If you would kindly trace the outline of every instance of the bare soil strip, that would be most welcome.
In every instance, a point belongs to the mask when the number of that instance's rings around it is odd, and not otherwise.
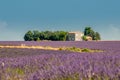
[[[37,49],[50,50],[57,50],[55,51],[60,50],[66,51],[77,52],[87,52],[91,53],[98,52],[104,52],[101,50],[95,50],[83,48],[84,49],[73,47],[65,47],[59,48],[48,46],[28,46],[24,45],[16,46],[7,46],[9,45],[6,46],[0,45],[0,48],[17,48],[21,49],[19,48],[30,49]]]
[[[59,48],[55,48],[47,46],[46,47],[42,46],[21,46],[23,45],[19,46],[4,46],[0,45],[0,48],[21,48],[34,49],[39,49],[52,50],[59,50]]]

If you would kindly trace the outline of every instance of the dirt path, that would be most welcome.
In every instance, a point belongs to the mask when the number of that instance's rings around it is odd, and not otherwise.
[[[57,48],[46,46],[47,47],[41,46],[24,46],[26,45],[22,46],[23,45],[19,46],[4,46],[0,45],[0,48],[21,48],[34,49],[39,49],[52,50],[59,50],[59,48]]]

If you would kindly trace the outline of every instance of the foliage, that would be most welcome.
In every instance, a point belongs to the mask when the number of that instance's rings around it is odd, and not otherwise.
[[[91,50],[87,48],[85,48],[80,51],[84,52],[91,52]]]
[[[97,32],[96,33],[96,40],[101,40],[100,34]]]
[[[79,53],[84,52],[94,53],[93,52],[95,53],[96,52],[104,52],[102,50],[92,49],[87,48],[83,48],[71,47],[60,47],[59,50],[62,51],[62,50],[75,52],[81,52]]]
[[[36,30],[36,31],[31,32],[33,31],[28,31],[25,35],[24,40],[26,41],[30,41],[35,40],[33,41],[46,40],[59,41],[65,41],[67,36],[67,32],[63,31],[53,31],[55,32],[49,31],[44,31],[40,32]]]
[[[87,41],[87,40],[86,36],[82,36],[82,40]]]
[[[24,39],[26,41],[33,41],[34,40],[33,36],[33,32],[29,30],[26,34],[25,32]]]
[[[70,51],[77,52],[81,52],[81,49],[76,47],[69,47],[65,48],[65,50]]]
[[[39,31],[35,30],[37,31],[33,31],[33,37],[34,41],[39,41],[41,39],[39,38],[40,34]]]
[[[85,27],[84,34],[84,36],[89,36],[92,37],[92,40],[100,40],[101,38],[100,39],[100,34],[99,33],[94,31],[91,27]],[[87,38],[83,37],[83,40],[87,40],[85,39]]]

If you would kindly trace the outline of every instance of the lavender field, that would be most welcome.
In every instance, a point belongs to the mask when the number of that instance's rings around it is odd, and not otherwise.
[[[74,41],[49,41],[34,42],[30,41],[29,42],[21,41],[2,41],[1,40],[0,45],[8,46],[6,45],[17,46],[23,44],[29,46],[43,46],[62,47],[74,47],[83,48],[96,49],[103,50],[103,52],[99,52],[91,53],[86,52],[80,53],[76,52],[64,51],[59,50],[57,51],[52,50],[34,49],[28,49],[8,48],[0,48],[0,80],[120,80],[120,41]]]

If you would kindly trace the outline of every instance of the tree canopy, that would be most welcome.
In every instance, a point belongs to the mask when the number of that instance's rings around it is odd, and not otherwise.
[[[53,31],[55,32],[51,31],[40,31],[42,32],[35,30],[33,31],[27,31],[29,32],[25,33],[24,38],[25,41],[34,41],[45,40],[58,41],[65,41],[67,38],[67,33],[69,32],[61,31]]]
[[[33,36],[33,32],[29,30],[26,34],[25,32],[24,39],[26,41],[30,41],[34,40]]]
[[[101,38],[99,33],[94,31],[91,27],[85,27],[84,32],[83,40],[84,38],[85,40],[85,36],[89,36],[92,37],[92,40],[100,40]]]

